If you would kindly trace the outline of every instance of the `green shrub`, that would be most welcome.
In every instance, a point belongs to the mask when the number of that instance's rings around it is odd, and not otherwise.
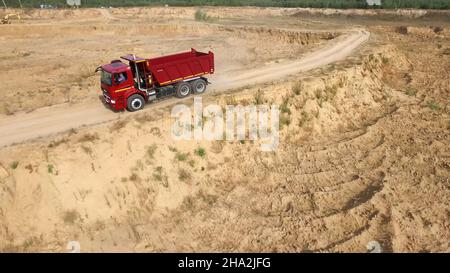
[[[296,95],[300,95],[300,94],[303,89],[303,83],[300,81],[296,82],[292,87],[292,92]]]
[[[201,10],[197,10],[195,13],[195,20],[198,21],[212,22],[215,18],[210,16],[205,12]]]
[[[441,106],[437,103],[433,101],[429,102],[428,101],[427,106],[432,110],[440,110],[441,108]]]
[[[204,148],[200,147],[195,150],[195,154],[196,154],[201,157],[204,157],[206,154],[206,152]]]
[[[19,164],[19,162],[17,161],[13,161],[10,165],[11,169],[13,169],[13,170],[17,168]]]

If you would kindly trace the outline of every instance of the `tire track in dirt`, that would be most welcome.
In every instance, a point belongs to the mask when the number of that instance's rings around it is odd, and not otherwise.
[[[264,164],[267,173],[273,173],[273,178],[282,186],[275,189],[267,198],[271,200],[285,196],[295,196],[289,208],[277,214],[285,219],[281,228],[281,232],[286,233],[286,238],[291,238],[293,230],[306,230],[315,228],[314,235],[302,234],[303,240],[307,242],[307,247],[295,251],[307,251],[322,252],[339,251],[346,248],[350,244],[364,247],[370,240],[379,240],[385,250],[390,250],[392,237],[389,216],[385,215],[386,205],[379,201],[379,195],[384,191],[385,171],[393,164],[392,159],[386,160],[386,152],[389,148],[385,143],[385,134],[380,128],[379,123],[392,115],[399,108],[393,107],[388,107],[379,115],[365,122],[363,127],[338,134],[322,144],[318,143],[308,147],[304,147],[293,144],[286,144],[279,153],[272,164]],[[252,166],[262,166],[263,159],[257,156],[251,157],[253,162],[240,164],[242,169],[246,169]],[[247,172],[256,174],[262,170],[255,169]],[[298,219],[308,219],[306,223]],[[269,214],[275,216],[277,212]],[[293,251],[292,246],[288,250]]]

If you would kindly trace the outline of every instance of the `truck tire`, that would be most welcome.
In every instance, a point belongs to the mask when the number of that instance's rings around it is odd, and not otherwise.
[[[207,85],[205,80],[201,79],[198,79],[192,82],[192,87],[193,91],[197,94],[201,94],[201,93],[205,92]]]
[[[185,82],[180,82],[182,83],[177,84],[176,89],[176,94],[178,98],[182,98],[188,96],[191,91],[191,85]]]
[[[143,109],[145,104],[144,98],[140,95],[136,94],[134,94],[127,99],[127,107],[128,111],[132,112]]]

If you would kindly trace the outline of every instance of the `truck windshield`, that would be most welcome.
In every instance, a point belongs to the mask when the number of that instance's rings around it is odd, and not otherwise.
[[[112,77],[111,73],[107,72],[103,70],[101,72],[101,82],[103,83],[111,86],[112,84]]]

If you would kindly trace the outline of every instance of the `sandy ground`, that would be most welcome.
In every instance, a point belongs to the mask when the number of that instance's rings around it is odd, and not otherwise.
[[[400,13],[402,25],[396,21],[391,24],[384,14],[362,14],[358,11],[346,11],[345,19],[328,10],[320,12],[295,9],[205,8],[216,19],[207,23],[194,21],[195,9],[156,8],[150,9],[77,10],[71,11],[27,11],[24,22],[0,27],[2,100],[0,124],[2,145],[42,137],[17,145],[3,147],[0,152],[0,251],[42,251],[65,252],[68,241],[79,240],[82,251],[184,251],[365,252],[369,241],[378,241],[385,252],[448,252],[450,248],[450,123],[449,108],[450,30],[446,12],[440,15],[444,20],[431,20],[429,14],[418,12]],[[205,103],[246,105],[256,101],[280,105],[282,130],[279,149],[274,153],[261,152],[257,141],[174,141],[169,134],[174,120],[169,117],[171,106],[182,101],[172,99],[149,105],[140,113],[111,113],[99,102],[98,77],[91,70],[100,64],[130,51],[145,56],[153,56],[183,50],[187,47],[215,51],[217,66],[210,92],[202,97]],[[124,38],[114,43],[108,42],[119,35]],[[198,148],[204,148],[205,155],[198,153]],[[192,97],[181,102],[191,104]]]

